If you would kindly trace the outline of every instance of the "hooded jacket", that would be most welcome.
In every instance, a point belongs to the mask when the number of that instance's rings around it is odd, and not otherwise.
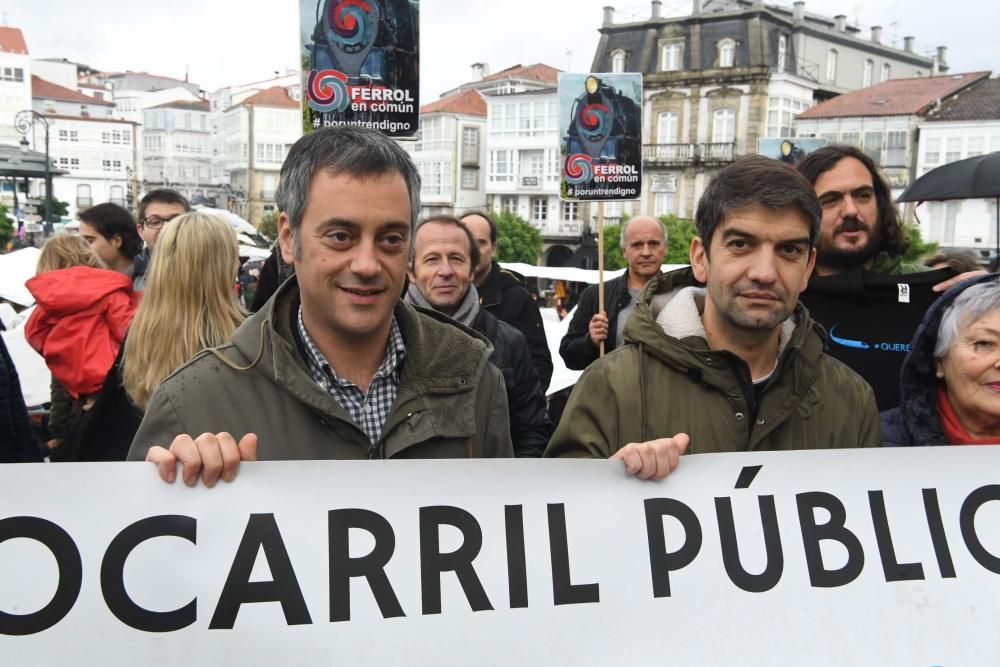
[[[929,307],[910,344],[910,349],[903,362],[900,373],[900,406],[882,413],[881,424],[884,446],[949,445],[940,421],[937,406],[937,391],[942,382],[936,377],[934,350],[937,343],[939,326],[945,311],[966,288],[983,282],[996,281],[997,275],[986,275],[961,282],[948,290]]]
[[[823,337],[801,304],[782,328],[777,367],[756,401],[747,363],[728,351],[711,350],[705,340],[696,293],[679,289],[695,284],[690,267],[658,275],[644,288],[637,307],[624,330],[625,345],[592,364],[579,379],[545,456],[606,458],[626,444],[687,433],[691,438],[688,453],[879,446],[880,438],[873,390],[849,368],[823,353]]]
[[[154,393],[129,453],[129,460],[143,460],[152,445],[168,446],[176,435],[227,432],[239,440],[248,432],[258,434],[258,460],[365,459],[372,448],[368,437],[353,421],[346,410],[312,379],[292,330],[300,301],[296,277],[285,282],[267,304],[239,327],[228,344],[201,353],[166,379]],[[489,362],[490,346],[476,333],[400,302],[394,312],[408,351],[400,368],[399,391],[374,453],[380,458],[512,457],[506,397],[501,373]]]
[[[136,309],[139,294],[132,291],[132,278],[119,272],[82,266],[44,272],[27,280],[26,286],[37,301],[37,306],[25,325],[25,336],[31,346],[43,356],[54,378],[63,385],[73,398],[98,392],[114,362]]]

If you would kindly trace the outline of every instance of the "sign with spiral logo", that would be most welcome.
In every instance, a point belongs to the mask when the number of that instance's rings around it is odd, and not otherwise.
[[[560,129],[562,164],[562,198],[568,200],[612,201],[638,199],[641,193],[641,95],[642,87],[641,74],[559,74]]]
[[[304,88],[303,113],[306,126],[312,128],[336,125],[357,125],[379,130],[393,137],[413,137],[418,129],[419,105],[419,0],[300,0]]]

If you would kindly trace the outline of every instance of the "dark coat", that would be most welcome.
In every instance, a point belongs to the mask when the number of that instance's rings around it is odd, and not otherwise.
[[[0,463],[41,462],[40,450],[36,445],[30,426],[18,375],[12,359],[2,338],[0,338]]]
[[[975,284],[998,280],[997,276],[991,274],[961,282],[947,291],[929,307],[911,342],[910,349],[903,362],[900,374],[900,407],[886,411],[881,414],[883,446],[936,446],[950,444],[943,430],[937,408],[937,392],[942,382],[937,378],[934,354],[940,323],[945,310],[962,291]]]
[[[552,433],[553,427],[546,413],[546,400],[536,371],[531,359],[527,342],[523,334],[512,326],[500,320],[487,311],[481,309],[471,328],[491,340],[494,350],[489,360],[499,368],[504,378],[509,408],[510,430],[515,456],[520,457],[541,457]]]
[[[539,377],[543,391],[547,390],[554,370],[540,312],[531,295],[521,282],[522,278],[515,273],[502,268],[494,260],[489,274],[482,285],[476,285],[480,298],[480,306],[496,317],[512,326],[523,334],[527,340],[534,365]]]
[[[568,369],[575,370],[584,370],[599,357],[599,347],[590,340],[588,327],[591,320],[600,310],[598,306],[599,286],[595,284],[589,286],[582,292],[576,309],[566,333],[561,341],[559,351]],[[627,287],[627,271],[620,276],[605,282],[604,309],[609,321],[609,335],[605,343],[605,354],[616,348],[617,315],[629,304],[629,295]]]

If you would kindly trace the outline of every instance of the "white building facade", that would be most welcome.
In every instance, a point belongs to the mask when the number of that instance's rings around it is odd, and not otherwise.
[[[179,191],[191,201],[215,204],[226,201],[225,181],[215,179],[220,170],[212,168],[225,160],[222,155],[216,155],[212,132],[210,106],[208,101],[173,101],[146,109],[144,113],[142,148],[144,183],[145,189],[167,187]]]
[[[14,128],[14,118],[18,112],[32,107],[31,99],[31,64],[26,43],[21,31],[16,28],[0,27],[0,144],[17,145],[22,137]]]

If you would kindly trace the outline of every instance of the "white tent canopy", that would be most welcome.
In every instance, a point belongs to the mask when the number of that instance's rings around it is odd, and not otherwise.
[[[253,225],[238,215],[227,210],[208,207],[203,205],[194,205],[193,209],[205,214],[218,217],[228,222],[233,229],[239,233],[243,233],[251,235],[255,235],[257,231]]]
[[[582,282],[596,285],[599,281],[599,272],[595,270],[590,270],[572,267],[558,267],[536,266],[522,263],[506,262],[501,262],[500,265],[505,268],[518,273],[526,277],[568,281],[573,282]],[[624,273],[624,268],[611,271],[605,271],[605,282]],[[661,267],[664,272],[687,266],[686,264],[665,264]]]
[[[25,286],[25,282],[35,275],[37,265],[41,250],[34,247],[30,247],[0,255],[0,298],[25,307],[33,305],[35,300]]]

